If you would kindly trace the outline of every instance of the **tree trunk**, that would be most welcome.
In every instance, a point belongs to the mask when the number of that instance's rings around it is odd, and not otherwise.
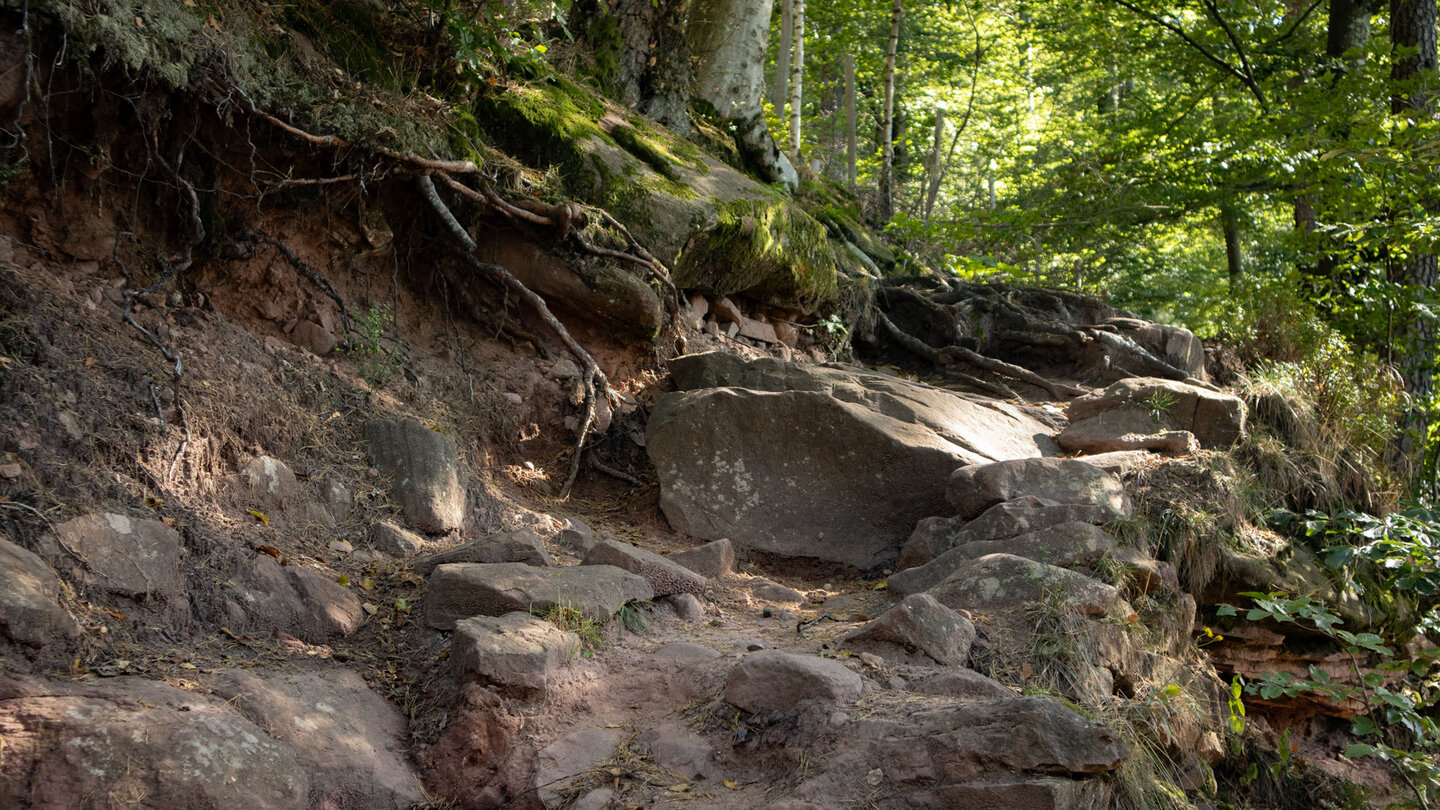
[[[1363,48],[1369,42],[1371,31],[1371,18],[1384,4],[1379,0],[1330,0],[1327,27],[1326,55],[1335,60],[1343,59],[1345,53]]]
[[[1227,189],[1223,192],[1225,196],[1220,205],[1220,215],[1226,250],[1227,272],[1230,290],[1233,295],[1237,293],[1243,274],[1244,259],[1241,245],[1238,203],[1233,192]]]
[[[933,146],[928,169],[927,189],[922,212],[923,219],[928,222],[931,217],[938,194],[942,173],[941,155],[942,151],[945,122],[945,115],[943,109],[937,109]]]
[[[857,178],[857,156],[855,67],[853,54],[847,54],[844,58],[846,124],[847,166],[847,185],[852,194],[855,190]]]
[[[774,88],[772,96],[772,105],[778,117],[783,120],[785,116],[785,107],[788,97],[788,82],[790,69],[793,25],[793,0],[782,0],[782,10],[780,38],[775,61],[775,69]]]
[[[805,0],[794,0],[794,28],[792,44],[793,49],[790,84],[790,151],[796,160],[800,160],[800,153],[802,118],[802,92],[804,57],[805,11]]]
[[[694,63],[693,98],[709,103],[721,118],[734,124],[736,141],[743,160],[765,181],[782,183],[792,190],[798,188],[798,174],[776,145],[764,120],[762,101],[766,85],[765,72],[768,37],[773,0],[696,0],[693,5],[688,31]]]
[[[891,25],[887,48],[884,76],[884,103],[882,133],[882,162],[880,182],[880,221],[888,221],[894,214],[894,144],[893,140],[894,130],[895,65],[901,21],[903,13],[902,0],[893,0]]]
[[[1437,62],[1436,37],[1437,0],[1390,0],[1392,60],[1391,78],[1398,83],[1391,100],[1391,114],[1419,119],[1430,117],[1432,105],[1429,90],[1434,84]],[[1399,344],[1401,370],[1409,393],[1417,400],[1428,398],[1433,392],[1432,370],[1435,362],[1435,328],[1433,323],[1410,312],[1402,320]],[[1390,268],[1391,280],[1408,286],[1416,298],[1433,291],[1437,282],[1437,257],[1423,246],[1399,251]],[[1414,462],[1425,442],[1428,425],[1422,408],[1417,401],[1407,413],[1398,442],[1402,462]],[[1440,208],[1432,194],[1422,202],[1427,214],[1434,215]],[[1403,56],[1393,55],[1402,48],[1413,52]]]
[[[587,26],[607,14],[614,19],[619,35],[616,71],[607,81],[607,89],[627,105],[654,118],[682,135],[689,133],[688,103],[690,76],[690,52],[685,34],[685,24],[689,8],[689,0],[614,0],[607,12],[603,4],[596,6],[587,5],[577,22]]]

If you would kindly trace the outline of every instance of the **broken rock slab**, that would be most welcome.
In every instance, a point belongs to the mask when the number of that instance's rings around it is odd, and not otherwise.
[[[946,551],[953,545],[953,539],[966,523],[964,519],[939,516],[932,516],[920,520],[909,538],[902,548],[896,569],[903,570],[913,568],[927,563]]]
[[[753,713],[792,711],[801,700],[814,699],[848,702],[859,699],[864,688],[859,675],[837,662],[811,655],[804,655],[774,650],[765,650],[748,655],[727,676],[724,692],[725,701],[745,711]]]
[[[282,565],[272,557],[261,554],[242,564],[235,576],[236,587],[227,600],[230,628],[238,632],[285,631],[308,643],[321,644],[354,632],[365,618],[360,599],[328,575],[296,565]]]
[[[88,562],[88,568],[77,568],[75,576],[88,585],[110,593],[139,600],[152,598],[175,599],[184,593],[185,585],[180,566],[184,554],[179,533],[159,520],[135,519],[117,513],[98,513],[72,519],[55,527],[61,539]],[[67,559],[52,536],[47,544],[54,548],[46,553],[53,559]]]
[[[374,464],[391,481],[391,496],[402,509],[412,525],[424,532],[441,533],[462,528],[465,517],[465,492],[460,483],[457,449],[452,439],[428,428],[413,418],[374,419],[365,425],[364,432]]]
[[[512,612],[499,617],[475,616],[457,621],[451,641],[451,662],[456,679],[462,683],[474,681],[523,690],[544,691],[556,675],[573,660],[580,650],[580,639],[575,633],[563,631],[551,623],[526,612]]]
[[[646,444],[661,482],[661,508],[675,529],[702,539],[730,538],[737,546],[793,557],[810,557],[868,570],[892,564],[918,519],[944,512],[944,479],[958,467],[1004,459],[1041,456],[1057,452],[1048,436],[1059,424],[1043,411],[959,394],[857,368],[838,366],[818,367],[763,358],[748,363],[731,355],[709,353],[675,358],[669,365],[680,392],[662,395],[648,423]]]
[[[555,607],[570,607],[598,620],[607,620],[629,601],[653,599],[654,591],[643,578],[613,566],[591,565],[542,569],[518,563],[479,564],[475,563],[452,563],[438,566],[430,575],[427,598],[429,624],[437,629],[448,630],[459,620],[480,615],[496,616],[517,611],[543,613]]]
[[[1116,588],[1076,572],[1009,554],[995,553],[968,561],[943,582],[927,591],[939,602],[951,608],[984,611],[1019,609],[1048,600],[1085,615],[1105,616],[1121,601]]]
[[[1096,454],[1121,451],[1146,450],[1171,456],[1192,455],[1201,448],[1193,433],[1175,427],[1176,421],[1166,413],[1131,407],[1109,410],[1094,416],[1076,421],[1055,437],[1056,443],[1067,452],[1079,454]]]
[[[310,806],[311,776],[294,748],[268,734],[223,700],[139,678],[121,677],[90,684],[24,679],[0,679],[0,728],[5,729],[5,759],[0,768],[0,807],[62,808],[92,807],[96,797],[107,797],[112,807],[244,807],[256,810],[302,810]]]
[[[553,567],[555,563],[538,535],[526,528],[494,534],[465,543],[414,562],[413,569],[421,575],[428,575],[439,565],[451,563],[503,563],[510,562],[542,567]]]
[[[937,601],[929,594],[913,594],[903,599],[875,620],[846,636],[845,641],[851,643],[881,642],[918,650],[942,665],[965,665],[977,631],[969,620]]]
[[[613,756],[618,745],[629,735],[622,729],[588,729],[574,732],[555,741],[538,752],[535,782],[541,802],[545,808],[559,808],[565,806],[569,796],[564,791],[570,780],[588,773],[599,763]]]
[[[1157,413],[1173,422],[1178,428],[1192,433],[1202,448],[1217,449],[1229,448],[1246,433],[1247,407],[1241,398],[1186,383],[1154,378],[1130,378],[1114,383],[1102,391],[1072,400],[1065,409],[1073,424],[1121,408]]]
[[[1091,504],[1112,510],[1118,516],[1128,516],[1133,508],[1118,478],[1079,459],[1027,458],[964,466],[952,472],[946,486],[946,500],[960,517],[972,520],[996,505],[1028,494],[1057,504]]]
[[[671,555],[669,559],[700,575],[709,579],[720,579],[735,572],[735,553],[733,545],[728,539],[723,538],[694,548]]]
[[[971,669],[960,667],[948,667],[928,675],[911,680],[906,690],[922,694],[968,699],[987,698],[1007,698],[1016,696],[1016,691]]]
[[[0,634],[11,641],[35,648],[40,648],[56,643],[79,637],[79,627],[71,614],[59,604],[60,583],[57,577],[39,556],[7,540],[0,539]]]
[[[312,778],[308,805],[339,810],[404,810],[424,800],[421,783],[406,759],[404,743],[405,720],[390,703],[370,689],[360,674],[347,670],[333,669],[321,671],[258,672],[251,670],[227,670],[216,674],[205,682],[247,718],[293,748],[296,760]]]
[[[614,540],[599,540],[589,550],[582,561],[582,565],[611,565],[633,573],[643,578],[650,584],[655,596],[668,596],[678,594],[703,594],[708,581],[702,576],[676,562],[644,549]]]
[[[382,553],[401,558],[415,554],[424,547],[424,538],[389,521],[381,521],[371,526],[368,535],[368,541],[371,548]]]
[[[1004,553],[1063,568],[1093,563],[1116,547],[1115,539],[1102,529],[1089,523],[1069,522],[1005,539],[968,542],[957,545],[925,565],[899,572],[889,578],[889,587],[895,594],[913,594],[927,590],[947,580],[970,561],[991,554]]]

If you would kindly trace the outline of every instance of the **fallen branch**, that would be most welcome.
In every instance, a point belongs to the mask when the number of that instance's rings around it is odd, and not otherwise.
[[[461,255],[472,267],[502,282],[506,288],[531,305],[581,364],[585,391],[584,416],[581,422],[568,476],[559,494],[561,500],[567,499],[571,488],[578,474],[585,443],[595,418],[597,397],[603,395],[610,399],[608,380],[588,352],[573,338],[565,327],[551,312],[543,298],[529,289],[503,266],[482,261],[474,255],[477,245],[440,197],[430,176],[421,175],[417,180],[422,195],[445,224],[450,233],[463,248]]]

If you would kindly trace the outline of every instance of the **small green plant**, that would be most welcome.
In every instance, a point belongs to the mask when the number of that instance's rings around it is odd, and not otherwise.
[[[388,305],[373,305],[364,313],[355,318],[354,322],[357,335],[353,337],[345,350],[346,354],[355,359],[362,377],[373,385],[382,387],[401,366],[395,358],[393,350],[387,350],[384,344],[387,338],[387,332],[394,324],[394,319]]]
[[[636,635],[641,635],[647,632],[646,622],[640,608],[645,605],[652,605],[649,600],[643,601],[632,601],[622,606],[617,614],[621,631],[627,630]]]
[[[1178,402],[1178,397],[1174,392],[1162,389],[1151,394],[1143,403],[1153,417],[1158,420],[1164,417]]]
[[[580,640],[579,655],[588,658],[593,656],[594,652],[604,646],[602,631],[603,623],[571,605],[554,605],[540,616],[563,631],[575,633]]]
[[[1434,754],[1440,743],[1440,732],[1418,693],[1410,686],[1389,684],[1385,672],[1410,670],[1418,676],[1429,672],[1435,660],[1429,656],[1413,662],[1396,662],[1392,651],[1376,633],[1352,633],[1339,627],[1344,622],[1323,604],[1306,596],[1290,597],[1282,593],[1243,593],[1256,604],[1244,614],[1246,620],[1295,624],[1314,630],[1336,642],[1347,655],[1355,679],[1353,683],[1334,680],[1328,672],[1312,665],[1305,679],[1282,673],[1269,673],[1258,681],[1243,685],[1246,692],[1268,700],[1307,693],[1321,695],[1338,704],[1357,703],[1364,708],[1352,718],[1351,733],[1363,741],[1348,746],[1346,756],[1373,756],[1390,764],[1414,794],[1417,808],[1430,808],[1429,798],[1440,795],[1440,766]],[[1378,656],[1382,664],[1373,671],[1362,673],[1358,659],[1362,652]],[[1218,616],[1239,616],[1241,610],[1228,604],[1219,606]]]

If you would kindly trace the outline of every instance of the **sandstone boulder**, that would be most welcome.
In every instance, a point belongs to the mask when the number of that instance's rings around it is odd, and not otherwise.
[[[598,763],[613,756],[618,745],[629,735],[623,729],[582,729],[565,736],[547,746],[539,752],[535,776],[539,797],[544,808],[557,808],[566,806],[568,796],[564,790],[572,779],[587,774]]]
[[[954,808],[1023,808],[1027,810],[1103,810],[1113,805],[1108,798],[1107,786],[1094,780],[1081,780],[1062,778],[1050,778],[1019,782],[983,782],[947,785],[918,792],[910,797],[910,806],[927,810],[950,810]]]
[[[462,544],[414,562],[413,569],[422,575],[428,575],[439,565],[451,563],[505,563],[510,562],[542,567],[553,567],[555,563],[538,535],[526,528],[513,531],[499,533]]]
[[[678,563],[647,550],[613,540],[600,540],[593,545],[582,561],[582,565],[611,565],[641,576],[649,583],[656,596],[667,596],[677,594],[702,594],[708,582],[704,577]]]
[[[671,555],[669,559],[708,579],[720,579],[735,572],[735,553],[732,543],[727,539],[723,538],[688,550]]]
[[[1074,424],[1121,408],[1140,411],[1171,422],[1179,429],[1191,432],[1203,448],[1228,448],[1245,434],[1247,411],[1243,399],[1191,384],[1144,377],[1120,380],[1102,391],[1073,400],[1065,411]]]
[[[542,613],[556,607],[570,607],[598,620],[607,620],[629,601],[651,599],[654,591],[642,577],[612,566],[594,565],[553,568],[538,568],[517,563],[480,564],[476,563],[452,563],[438,566],[430,575],[427,599],[429,625],[438,629],[450,629],[461,619],[482,615],[495,616],[517,611]]]
[[[946,489],[946,499],[960,517],[972,520],[993,506],[1024,495],[1030,495],[1059,504],[1090,504],[1111,510],[1118,516],[1130,514],[1132,507],[1121,483],[1112,475],[1079,459],[1028,458],[965,466],[954,471],[949,477]]]
[[[1016,691],[971,669],[952,666],[910,681],[906,690],[922,694],[952,697],[966,699],[989,698],[1007,698],[1016,696]]]
[[[236,632],[286,631],[309,643],[323,643],[351,634],[363,622],[365,615],[358,597],[331,577],[314,570],[295,565],[283,565],[268,555],[258,555],[242,565],[234,577],[236,586],[227,603],[229,627]]]
[[[924,565],[949,549],[953,544],[953,539],[966,523],[964,519],[935,516],[920,519],[915,529],[902,547],[897,565],[898,569],[902,570]]]
[[[58,525],[56,529],[63,541],[88,562],[88,568],[76,568],[75,576],[82,582],[103,591],[139,600],[151,598],[172,599],[184,594],[185,582],[179,566],[184,555],[179,534],[160,520],[135,519],[115,512],[82,516]],[[68,560],[52,537],[47,543],[53,548],[52,560]]]
[[[831,700],[844,702],[856,700],[861,696],[863,686],[861,677],[838,662],[810,655],[803,655],[766,649],[749,655],[729,673],[725,684],[724,699],[732,705],[751,713],[792,711],[800,701],[811,699]]]
[[[0,634],[13,642],[37,648],[78,637],[79,628],[71,614],[59,604],[59,580],[41,558],[16,544],[0,538]]]
[[[413,418],[375,419],[365,425],[364,432],[374,464],[390,480],[391,496],[402,509],[412,525],[424,532],[441,533],[462,528],[465,516],[465,491],[461,485],[456,446],[450,438],[428,428]]]
[[[416,553],[424,547],[424,538],[389,521],[381,521],[371,526],[368,533],[368,541],[371,548],[382,553],[403,558]]]
[[[930,589],[949,578],[969,561],[991,554],[1004,553],[1063,568],[1090,564],[1115,548],[1115,539],[1098,527],[1088,523],[1068,522],[1006,539],[966,542],[956,546],[925,565],[897,573],[889,578],[889,587],[895,594],[913,594]]]
[[[475,616],[457,621],[451,641],[451,663],[457,680],[464,682],[474,680],[506,687],[543,691],[559,671],[580,652],[580,641],[576,634],[561,630],[552,623],[523,612],[512,612],[499,617]]]
[[[942,512],[944,478],[958,466],[1055,453],[1048,437],[1055,421],[1041,411],[963,395],[858,369],[836,366],[812,367],[766,359],[747,363],[730,355],[706,354],[675,358],[670,366],[680,393],[662,395],[648,423],[646,443],[661,483],[661,507],[675,529],[702,539],[730,538],[736,545],[784,555],[828,560],[867,570],[895,562],[902,544],[920,518]]]
[[[371,690],[359,674],[347,670],[262,672],[228,669],[207,680],[207,684],[244,716],[293,748],[296,760],[311,776],[309,806],[346,810],[403,810],[425,800],[421,783],[406,759],[404,739],[407,724],[395,707]]]
[[[1134,408],[1118,408],[1076,421],[1055,437],[1056,444],[1068,452],[1082,454],[1097,454],[1122,451],[1147,450],[1172,456],[1192,455],[1201,448],[1193,433],[1173,427],[1174,421],[1167,414]]]
[[[940,603],[952,608],[981,611],[1017,609],[1049,600],[1082,614],[1104,617],[1120,600],[1117,589],[1086,576],[1066,569],[1003,553],[996,553],[968,561],[947,579],[928,591]]]
[[[1086,719],[1054,698],[1031,696],[980,701],[912,713],[903,721],[873,721],[856,730],[855,735],[868,740],[869,760],[881,764],[889,781],[904,782],[926,779],[948,784],[990,778],[999,770],[1079,776],[1113,770],[1129,757],[1129,748],[1122,738],[1107,726]]]
[[[942,665],[964,665],[969,657],[970,648],[975,639],[976,629],[969,620],[941,604],[928,594],[913,594],[906,597],[876,619],[846,636],[845,640],[851,643],[882,642],[920,651]]]
[[[183,807],[244,807],[259,810],[302,810],[310,806],[312,778],[294,748],[274,738],[222,700],[138,678],[123,677],[92,684],[0,679],[0,729],[4,729],[6,755],[0,766],[0,806],[54,809],[94,806],[97,797],[106,797],[106,806]]]

